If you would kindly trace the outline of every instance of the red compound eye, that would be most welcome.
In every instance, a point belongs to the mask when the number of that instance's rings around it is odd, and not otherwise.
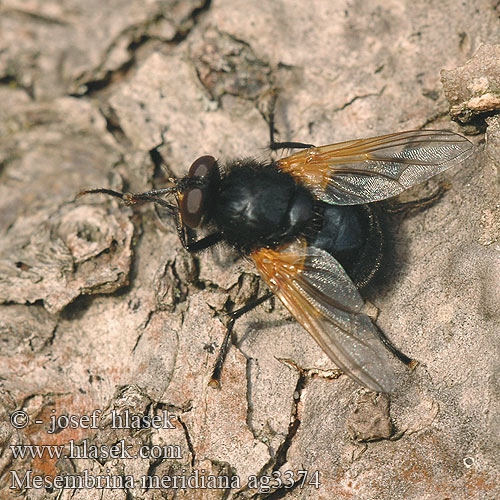
[[[188,175],[190,177],[198,177],[211,176],[216,169],[217,171],[216,161],[213,156],[206,155],[199,158],[191,165]]]
[[[207,190],[197,187],[185,189],[180,198],[180,211],[183,223],[187,226],[194,229],[200,226],[206,211],[207,204],[206,199],[208,195]],[[191,166],[187,177],[212,177],[219,174],[216,159],[212,156],[207,155],[198,158]]]
[[[200,225],[204,212],[204,198],[203,191],[199,188],[190,188],[184,192],[180,201],[180,210],[183,223],[189,227],[194,229]]]

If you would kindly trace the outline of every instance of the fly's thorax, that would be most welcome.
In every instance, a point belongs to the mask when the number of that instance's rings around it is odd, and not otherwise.
[[[314,197],[308,190],[295,182],[291,176],[278,170],[274,165],[263,165],[253,161],[233,166],[221,183],[214,212],[215,222],[227,241],[234,246],[246,252],[260,246],[273,247],[290,241],[300,234],[313,216]]]

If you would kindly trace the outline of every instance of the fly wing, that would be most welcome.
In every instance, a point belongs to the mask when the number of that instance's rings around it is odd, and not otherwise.
[[[347,205],[368,203],[392,197],[413,186],[423,182],[466,159],[473,151],[473,144],[462,136],[452,132],[436,130],[423,130],[396,133],[367,139],[362,139],[306,149],[290,156],[277,161],[278,168],[290,174],[308,187],[320,199],[330,204]]]
[[[378,337],[376,328],[368,316],[361,312],[364,302],[355,286],[342,267],[332,256],[323,250],[303,244],[294,250],[289,246],[283,249],[272,250],[264,248],[254,251],[251,256],[264,280],[296,319],[312,336],[332,361],[348,375],[362,385],[376,392],[390,392],[394,385],[395,377],[392,368],[393,359]]]

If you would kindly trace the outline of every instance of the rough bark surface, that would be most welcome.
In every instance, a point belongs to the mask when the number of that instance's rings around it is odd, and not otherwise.
[[[338,0],[251,2],[239,0],[115,0],[106,2],[65,0],[0,0],[0,497],[35,499],[238,499],[253,498],[397,500],[500,498],[500,121],[497,116],[500,75],[499,6],[493,1]],[[391,397],[366,392],[341,373],[277,301],[269,301],[237,321],[219,390],[207,386],[216,353],[224,334],[224,307],[238,307],[265,291],[252,266],[221,246],[192,257],[183,250],[172,223],[151,205],[129,209],[116,200],[97,195],[75,198],[83,188],[100,187],[140,192],[186,173],[192,161],[205,153],[221,158],[268,157],[267,105],[273,90],[278,93],[276,121],[280,139],[323,144],[406,129],[441,128],[466,133],[477,146],[469,161],[405,195],[409,200],[430,194],[445,180],[450,188],[434,206],[393,218],[395,255],[390,281],[367,297],[379,314],[376,322],[401,350],[420,362],[413,372],[404,374]],[[98,485],[61,490],[41,480],[66,474],[120,487],[96,489]],[[229,476],[230,487],[214,488],[210,476]],[[450,112],[464,124],[451,123]],[[299,480],[290,488],[290,473]],[[60,459],[49,454],[64,449]]]

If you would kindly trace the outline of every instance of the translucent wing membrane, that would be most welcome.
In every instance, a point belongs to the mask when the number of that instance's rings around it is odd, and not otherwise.
[[[304,244],[298,244],[281,250],[261,249],[254,251],[251,255],[260,273],[271,289],[281,300],[296,319],[312,336],[333,362],[353,379],[370,389],[379,392],[390,392],[394,384],[394,375],[391,367],[392,357],[379,339],[376,328],[368,317],[361,312],[364,302],[356,288],[340,264],[329,253],[314,247],[308,247]]]
[[[367,139],[363,139],[307,149],[277,162],[279,168],[301,181],[311,189],[319,199],[331,204],[347,205],[368,203],[392,197],[413,186],[422,182],[464,160],[472,153],[473,144],[465,138],[452,132],[435,130],[421,130],[396,133]]]

